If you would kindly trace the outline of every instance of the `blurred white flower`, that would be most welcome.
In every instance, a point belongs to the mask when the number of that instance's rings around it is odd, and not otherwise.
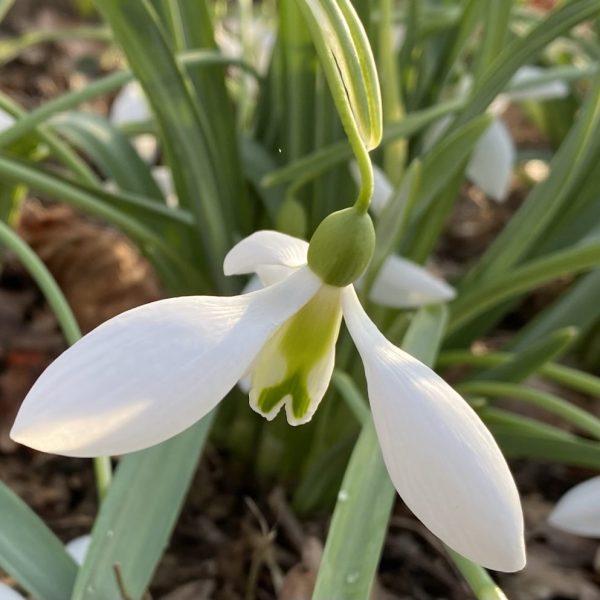
[[[518,85],[520,89],[500,94],[492,103],[488,111],[496,117],[480,138],[474,149],[466,171],[467,177],[487,195],[498,202],[504,202],[509,194],[511,179],[516,160],[516,151],[512,137],[501,116],[511,102],[527,100],[543,101],[563,97],[569,94],[569,88],[564,81],[558,80],[536,84],[537,80],[545,74],[546,70],[535,66],[525,65],[516,72],[509,85]],[[440,139],[452,123],[452,117],[443,117],[427,130],[424,137],[424,145],[427,150]],[[471,78],[465,77],[458,86],[457,97],[466,97],[472,86]]]
[[[78,565],[82,565],[84,561],[86,555],[91,541],[91,535],[83,535],[72,540],[65,545],[66,550],[73,559]]]
[[[153,118],[153,116],[150,106],[143,90],[139,82],[135,80],[125,84],[115,98],[111,107],[109,118],[112,124],[116,126],[123,126],[128,124],[143,123]],[[151,163],[155,160],[158,150],[158,143],[154,135],[148,134],[141,134],[134,137],[132,141],[135,148],[144,161]]]
[[[295,426],[309,421],[328,387],[334,365],[335,347],[342,316],[363,360],[374,422],[389,475],[403,500],[434,534],[461,554],[491,569],[516,571],[524,566],[523,521],[517,489],[495,440],[470,406],[435,372],[388,341],[365,313],[351,284],[341,288],[325,284],[306,264],[307,243],[274,231],[260,231],[239,242],[227,255],[223,270],[229,275],[257,272],[267,288],[235,297],[182,297],[159,301],[126,312],[99,326],[60,356],[38,379],[21,408],[11,434],[15,440],[40,450],[74,456],[114,455],[141,449],[176,435],[210,412],[242,377],[251,375],[250,406],[270,420],[284,407],[288,421]]]
[[[600,475],[578,485],[567,492],[558,502],[548,519],[551,525],[566,532],[586,537],[600,537]]]
[[[0,583],[0,600],[26,600],[24,596],[19,593],[5,584]]]

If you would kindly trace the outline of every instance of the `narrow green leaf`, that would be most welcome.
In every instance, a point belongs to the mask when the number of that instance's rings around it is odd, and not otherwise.
[[[197,253],[197,259],[211,274],[213,284],[224,290],[229,289],[233,283],[226,281],[222,271],[222,261],[232,242],[235,228],[232,222],[231,197],[224,197],[216,175],[219,169],[213,149],[210,145],[211,133],[191,94],[191,82],[176,60],[153,9],[148,1],[123,3],[119,0],[96,0],[94,4],[110,25],[117,42],[122,46],[132,70],[142,85],[159,123],[163,145],[173,176],[178,197],[182,206],[190,208],[196,217],[199,232],[198,239],[203,251]]]
[[[600,420],[590,413],[567,401],[553,394],[517,384],[494,381],[469,381],[458,385],[457,389],[461,394],[480,396],[491,398],[509,398],[535,405],[552,414],[556,415],[594,437],[600,440]]]
[[[2,21],[12,6],[14,4],[15,0],[0,0],[0,22]]]
[[[521,351],[515,352],[511,358],[505,363],[489,368],[474,376],[471,380],[476,381],[484,380],[489,381],[494,380],[508,382],[518,382],[522,381],[551,361],[562,356],[577,336],[577,329],[573,327],[565,327],[537,340],[530,345],[522,347]]]
[[[547,44],[564,35],[581,22],[594,17],[600,14],[600,7],[597,0],[572,0],[553,12],[546,18],[542,20],[524,37],[515,39],[504,47],[482,77],[476,82],[475,90],[455,124],[455,126],[461,125],[475,116],[482,113],[499,93],[503,90],[519,67],[534,60]]]
[[[77,571],[77,567],[74,561],[66,552],[62,543],[30,508],[4,484],[0,481],[0,513],[2,517],[2,526],[0,530],[0,567],[16,580],[26,590],[35,597],[41,600],[65,600],[70,598]]]
[[[598,76],[588,95],[585,105],[577,121],[551,162],[550,176],[542,183],[536,186],[520,209],[476,265],[464,279],[460,286],[465,288],[475,281],[484,280],[490,281],[516,264],[540,238],[553,218],[570,199],[580,182],[582,177],[589,169],[594,167],[593,160],[600,147],[600,76]]]
[[[195,470],[199,456],[208,435],[213,419],[213,413],[183,433],[155,447],[129,455],[122,460],[103,503],[93,529],[90,547],[76,580],[72,600],[103,600],[122,598],[115,575],[115,568],[119,569],[123,585],[130,600],[141,600],[167,544]]]
[[[89,113],[67,112],[59,115],[51,121],[52,127],[86,155],[102,172],[106,178],[111,179],[122,189],[138,193],[146,196],[150,199],[164,200],[162,194],[147,165],[140,157],[124,134],[103,117]]]
[[[453,333],[476,316],[508,299],[517,296],[567,273],[576,273],[597,267],[600,260],[600,243],[590,243],[577,246],[527,263],[486,283],[468,290],[458,297],[452,305],[452,313],[448,333]]]

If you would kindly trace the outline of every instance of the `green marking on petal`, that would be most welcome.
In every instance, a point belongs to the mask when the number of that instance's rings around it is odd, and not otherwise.
[[[273,418],[284,404],[287,404],[288,421],[293,424],[309,421],[328,385],[331,373],[332,352],[339,333],[341,319],[340,288],[324,285],[303,308],[280,327],[262,349],[253,370],[250,398],[252,407],[268,418]]]
[[[258,408],[264,413],[268,413],[275,409],[280,402],[289,396],[291,399],[292,412],[298,420],[305,416],[310,404],[310,397],[307,390],[305,375],[296,372],[279,384],[262,390],[257,403]]]

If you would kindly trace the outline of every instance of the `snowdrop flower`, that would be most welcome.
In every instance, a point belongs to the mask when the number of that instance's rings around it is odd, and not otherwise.
[[[518,493],[504,458],[490,432],[467,403],[431,369],[390,343],[364,312],[352,284],[364,272],[374,249],[374,230],[368,215],[348,209],[330,215],[319,225],[308,246],[303,241],[272,231],[256,232],[238,243],[225,258],[224,271],[228,276],[256,272],[268,287],[248,294],[230,297],[179,297],[155,302],[126,312],[99,326],[60,356],[37,381],[22,405],[11,433],[13,439],[37,449],[72,456],[90,456],[125,453],[148,447],[183,431],[212,410],[244,375],[251,375],[250,406],[269,420],[283,410],[290,425],[300,425],[310,420],[327,390],[334,365],[335,345],[343,318],[363,360],[373,417],[387,469],[400,496],[429,529],[457,552],[487,567],[503,571],[517,571],[524,566],[523,522]]]
[[[511,179],[516,160],[516,149],[510,133],[500,116],[508,107],[511,102],[527,100],[542,101],[564,97],[569,94],[569,88],[565,82],[560,80],[548,82],[536,83],[545,73],[545,69],[527,64],[518,69],[509,83],[509,87],[514,86],[515,90],[499,94],[490,107],[489,112],[496,117],[485,131],[475,146],[466,171],[467,177],[488,196],[498,202],[505,201],[509,192]],[[441,138],[452,122],[452,117],[444,117],[430,127],[426,133],[424,143],[426,150]],[[469,77],[459,83],[458,98],[468,95],[473,84]]]
[[[150,106],[143,90],[139,82],[135,80],[125,84],[115,98],[111,107],[109,118],[112,124],[116,126],[121,126],[129,124],[142,123],[151,119],[153,116]],[[141,158],[148,163],[152,163],[157,155],[158,145],[156,138],[150,134],[142,134],[134,137],[133,144]]]
[[[548,519],[551,525],[566,532],[586,537],[600,537],[600,475],[578,485],[567,492],[558,502]]]

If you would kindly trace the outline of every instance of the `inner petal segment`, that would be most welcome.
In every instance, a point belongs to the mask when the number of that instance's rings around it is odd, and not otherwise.
[[[339,332],[341,320],[341,289],[324,284],[311,301],[279,328],[262,349],[253,368],[250,395],[250,406],[271,421],[281,409],[285,405],[287,420],[292,425],[304,424],[311,419],[329,384],[335,361],[335,345]]]

